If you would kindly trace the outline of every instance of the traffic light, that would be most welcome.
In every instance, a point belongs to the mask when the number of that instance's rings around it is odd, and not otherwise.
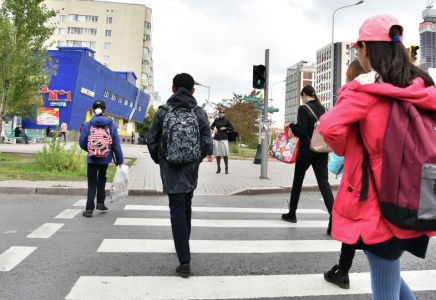
[[[254,64],[253,69],[253,88],[258,89],[264,89],[265,85],[265,80],[266,76],[265,71],[266,73],[266,69],[264,65],[259,65],[255,66]]]
[[[410,45],[409,50],[409,55],[410,59],[412,62],[412,63],[416,64],[417,62],[417,50],[421,47],[414,45]]]

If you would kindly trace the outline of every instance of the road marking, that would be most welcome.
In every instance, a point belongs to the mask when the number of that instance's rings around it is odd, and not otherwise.
[[[83,200],[80,200],[74,204],[72,205],[75,206],[86,206],[86,204],[87,200],[85,199],[81,199]]]
[[[98,300],[103,299],[117,299],[122,300],[135,299],[235,299],[289,297],[304,297],[328,295],[338,295],[371,294],[371,285],[369,273],[350,273],[351,289],[340,289],[335,285],[325,281],[322,274],[239,276],[193,276],[188,280],[175,276],[168,277],[149,276],[145,277],[103,276],[81,276],[65,299],[71,300],[88,299]],[[436,290],[436,270],[426,271],[402,271],[401,275],[413,291],[419,291]]]
[[[231,213],[264,213],[262,214],[271,213],[288,213],[289,209],[262,208],[248,208],[226,207],[192,207],[193,212],[208,212]],[[169,211],[169,206],[141,205],[126,205],[124,210],[152,211]],[[327,212],[320,209],[298,209],[296,214],[328,214]]]
[[[61,213],[54,218],[65,219],[70,219],[74,218],[77,214],[81,212],[81,209],[67,209]]]
[[[60,229],[65,224],[57,223],[46,223],[42,225],[37,229],[27,236],[27,238],[48,238],[50,237]]]
[[[192,219],[192,227],[215,227],[230,228],[228,227],[237,228],[311,228],[323,228],[328,226],[328,220],[324,221],[301,221],[297,223],[291,223],[280,220],[220,220],[198,219]],[[170,218],[117,218],[114,225],[137,226],[171,226]]]
[[[34,251],[38,248],[36,247],[23,247],[13,246],[0,255],[0,271],[10,271]]]
[[[236,240],[189,240],[191,253],[281,253],[304,252],[336,252],[341,250],[341,243],[334,240],[259,240],[254,241]],[[124,253],[175,253],[174,240],[142,239],[104,239],[97,252]]]

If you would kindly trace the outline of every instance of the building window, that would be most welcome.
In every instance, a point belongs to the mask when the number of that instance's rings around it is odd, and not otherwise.
[[[141,73],[141,76],[142,80],[148,80],[148,74],[146,73]]]
[[[63,47],[64,45],[64,41],[58,41],[57,46],[59,47]]]
[[[71,14],[68,16],[68,20],[71,21],[84,22],[88,22],[97,23],[98,21],[98,16],[80,15]]]
[[[130,101],[126,99],[124,103],[125,106],[127,106],[129,102]]]
[[[96,47],[96,42],[82,41],[68,40],[67,42],[67,46],[70,47],[87,47],[93,49],[97,48]]]
[[[59,28],[59,35],[65,35],[65,31],[66,32],[65,28]]]
[[[147,91],[148,87],[144,85],[141,86],[142,91]]]
[[[112,93],[111,101],[112,99],[112,101],[116,101],[118,95],[116,93]]]
[[[68,30],[68,34],[88,35],[92,35],[96,36],[97,34],[97,29],[87,28],[69,27]]]
[[[142,110],[142,106],[139,106],[138,109],[139,112],[143,111]]]
[[[60,15],[60,22],[66,22],[66,15]]]
[[[149,22],[145,22],[145,26],[144,24],[145,29],[151,29],[151,23]]]
[[[106,30],[105,33],[106,38],[107,37],[111,37],[111,30]]]
[[[103,56],[103,62],[106,64],[110,63],[110,56]]]
[[[150,52],[148,47],[144,47],[143,49],[143,53],[149,55],[149,51]]]
[[[103,97],[108,98],[109,98],[110,91],[106,89],[104,93]]]
[[[123,103],[124,99],[124,98],[120,96],[118,101],[119,103]]]
[[[112,17],[107,17],[106,20],[107,25],[108,24],[112,24]]]
[[[131,101],[129,105],[130,108],[133,108],[134,103]]]
[[[142,65],[144,67],[148,67],[149,65],[149,64],[148,60],[143,60]]]
[[[150,35],[146,34],[144,34],[144,41],[150,41]]]
[[[111,43],[105,43],[104,46],[105,50],[110,50],[111,48]]]

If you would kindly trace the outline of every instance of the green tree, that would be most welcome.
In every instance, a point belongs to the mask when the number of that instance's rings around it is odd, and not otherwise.
[[[146,117],[144,119],[143,123],[139,124],[138,125],[138,131],[140,136],[143,136],[148,133],[149,129],[157,111],[151,104],[147,111]]]
[[[56,16],[56,12],[47,8],[43,0],[4,0],[0,12],[0,132],[3,119],[8,115],[19,115],[20,117],[34,119],[36,115],[36,108],[42,106],[43,102],[40,96],[40,86],[48,83],[57,70],[54,60],[47,53],[47,49],[52,45],[47,42],[54,32],[57,24],[49,24],[50,19]]]

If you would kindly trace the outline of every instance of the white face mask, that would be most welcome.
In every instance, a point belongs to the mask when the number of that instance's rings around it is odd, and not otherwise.
[[[97,115],[101,115],[103,111],[102,110],[101,108],[97,108],[96,110],[95,108],[95,114]]]

